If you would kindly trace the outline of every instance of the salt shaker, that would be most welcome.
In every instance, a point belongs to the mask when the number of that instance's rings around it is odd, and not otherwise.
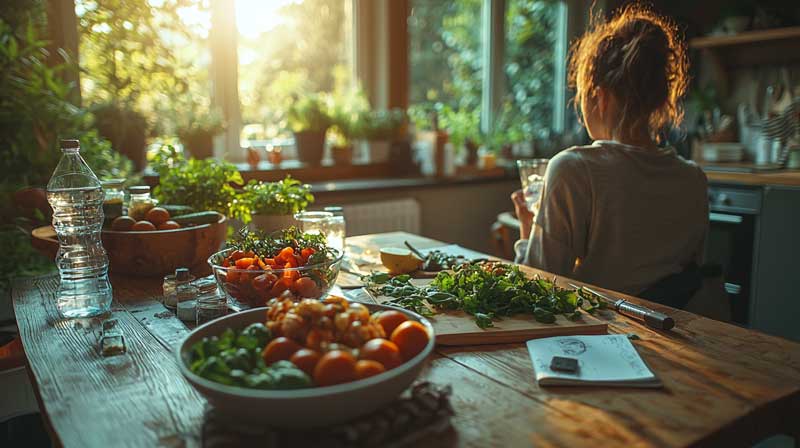
[[[196,317],[195,312],[196,305],[195,301],[198,294],[198,288],[191,282],[194,278],[189,274],[189,270],[185,268],[177,268],[175,275],[175,291],[174,295],[178,318],[182,320],[194,322]]]

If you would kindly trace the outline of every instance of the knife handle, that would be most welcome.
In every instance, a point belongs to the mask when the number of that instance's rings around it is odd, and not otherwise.
[[[666,330],[673,328],[675,323],[673,318],[667,315],[636,304],[625,301],[619,301],[616,306],[618,311],[619,312],[624,315],[642,320],[651,328]]]

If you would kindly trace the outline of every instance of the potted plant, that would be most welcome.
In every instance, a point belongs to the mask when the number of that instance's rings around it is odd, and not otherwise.
[[[361,127],[359,119],[360,113],[353,106],[353,102],[349,102],[345,100],[335,102],[332,115],[331,154],[336,165],[348,165],[352,164],[353,158],[353,140],[362,137]]]
[[[361,136],[367,143],[368,147],[369,161],[372,163],[383,163],[389,160],[392,142],[402,139],[402,132],[406,119],[405,113],[402,109],[378,110],[370,110],[362,112],[359,117],[359,125],[361,129]]]
[[[213,156],[213,138],[224,130],[223,120],[217,112],[210,111],[208,112],[192,112],[185,118],[183,123],[177,128],[177,134],[185,150],[189,152],[195,159],[205,159]]]
[[[310,165],[317,166],[321,164],[324,152],[324,146],[326,133],[331,124],[331,120],[328,110],[329,109],[320,95],[311,95],[294,101],[287,111],[287,120],[289,128],[293,132],[299,160]]]
[[[456,153],[461,152],[461,148],[466,149],[465,164],[471,166],[476,165],[478,160],[478,150],[483,139],[480,130],[480,114],[478,109],[471,111],[463,109],[454,110],[449,107],[445,106],[439,115],[440,127],[446,130],[449,136],[449,140],[453,146]]]
[[[148,132],[148,124],[146,118],[127,104],[109,102],[91,106],[95,124],[100,136],[110,141],[113,148],[133,161],[136,169],[143,169],[146,162],[145,151]]]
[[[288,175],[284,180],[276,182],[259,182],[252,180],[243,188],[243,201],[252,214],[250,225],[251,229],[269,232],[284,229],[292,225],[297,225],[292,215],[304,211],[314,200],[310,185],[304,184]]]

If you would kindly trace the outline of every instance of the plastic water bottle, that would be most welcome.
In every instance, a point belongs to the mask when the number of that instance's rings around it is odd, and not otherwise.
[[[101,241],[101,231],[104,218],[102,208],[104,196],[100,182],[80,155],[78,140],[61,140],[62,157],[47,186],[47,198],[53,210],[53,225],[58,236],[60,246],[55,260],[60,273],[60,282],[57,299],[57,307],[62,316],[69,318],[95,316],[109,311],[112,300],[112,290],[108,278],[108,258]]]

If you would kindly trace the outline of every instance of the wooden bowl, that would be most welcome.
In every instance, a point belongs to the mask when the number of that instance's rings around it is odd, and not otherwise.
[[[220,249],[225,240],[227,231],[227,219],[222,214],[218,222],[172,230],[140,231],[120,231],[102,230],[102,240],[109,259],[111,272],[136,276],[162,276],[173,272],[177,267],[187,267],[196,275],[210,275],[210,268],[207,263],[207,258]],[[52,226],[35,229],[32,233],[34,247],[54,258],[59,246],[58,240]]]

